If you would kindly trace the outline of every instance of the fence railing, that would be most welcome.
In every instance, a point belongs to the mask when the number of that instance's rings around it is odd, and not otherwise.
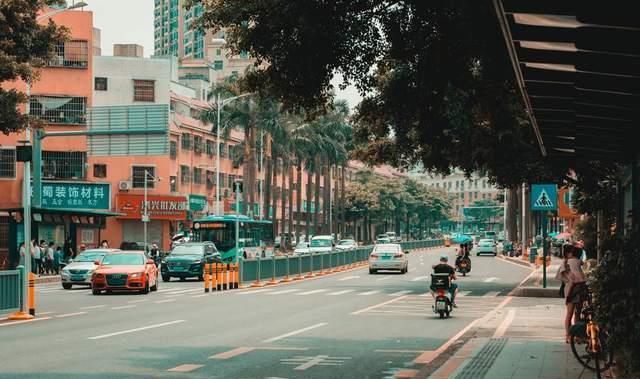
[[[332,270],[341,267],[358,264],[367,261],[374,246],[364,246],[349,250],[336,250],[332,252],[296,255],[276,256],[269,258],[244,260],[241,262],[240,275],[240,281],[245,284],[259,280],[266,280],[276,278],[303,276],[313,272]],[[445,240],[439,239],[435,240],[409,241],[400,243],[403,250],[412,250],[442,246]]]
[[[0,271],[0,313],[7,313],[19,310],[22,297],[22,281],[21,272],[18,270],[6,270],[4,271]]]

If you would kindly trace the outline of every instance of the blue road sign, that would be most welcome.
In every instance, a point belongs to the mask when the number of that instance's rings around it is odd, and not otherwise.
[[[553,184],[531,184],[531,211],[548,211],[557,210],[558,206],[558,196],[557,185]]]

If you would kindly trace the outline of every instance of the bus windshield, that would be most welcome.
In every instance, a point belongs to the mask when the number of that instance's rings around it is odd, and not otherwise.
[[[201,242],[210,241],[214,243],[218,251],[225,252],[235,248],[235,221],[226,221],[202,222],[199,230],[195,230],[197,241]],[[239,243],[241,247],[260,246],[272,246],[274,241],[273,236],[272,224],[267,222],[244,221],[239,223],[240,227],[239,233]]]

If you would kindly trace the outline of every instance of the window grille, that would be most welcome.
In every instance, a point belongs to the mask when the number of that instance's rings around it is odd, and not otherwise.
[[[175,141],[170,141],[170,158],[175,160],[176,158],[177,160],[177,142]]]
[[[177,192],[177,177],[175,176],[170,176],[170,191],[173,192]]]
[[[54,48],[54,57],[49,61],[48,66],[53,67],[82,68],[88,68],[88,53],[89,55],[88,41],[84,40],[73,40],[58,44]]]
[[[221,60],[215,60],[214,63],[214,70],[222,70],[223,68],[223,61]]]
[[[188,166],[182,165],[180,166],[180,170],[181,182],[184,184],[188,184],[190,181],[191,180],[190,169]]]
[[[144,188],[145,184],[145,179],[147,184],[147,188],[151,189],[155,187],[155,167],[151,166],[132,166],[132,188]]]
[[[12,179],[16,177],[16,150],[12,148],[0,148],[0,178],[8,178]]]
[[[7,216],[0,216],[0,249],[6,249],[9,247],[8,244],[10,237],[10,232],[9,228],[10,218]]]
[[[215,154],[214,147],[214,141],[210,140],[206,140],[206,144],[205,148],[206,152],[209,156],[213,156]]]
[[[197,167],[194,167],[193,170],[193,183],[196,184],[202,184],[202,169]]]
[[[50,124],[61,124],[86,125],[86,112],[87,98],[83,97],[53,96],[43,95],[35,95],[30,97],[30,116],[40,119]]]
[[[95,77],[94,82],[94,90],[99,91],[107,91],[108,89],[108,79],[105,77]]]
[[[151,80],[133,80],[134,84],[134,101],[149,102],[155,102],[155,81]]]
[[[181,145],[182,149],[189,150],[191,150],[191,135],[188,133],[183,133],[182,136]]]
[[[211,189],[214,188],[215,184],[215,174],[213,171],[207,170],[206,173],[206,185],[207,189]]]
[[[228,188],[233,188],[233,183],[235,182],[236,178],[236,176],[230,174],[228,177]]]
[[[201,154],[203,150],[203,140],[201,136],[194,136],[194,152],[197,154]]]
[[[86,152],[74,152],[52,151],[42,151],[42,176],[46,179],[86,179],[86,172],[87,156]]]
[[[107,176],[107,165],[105,164],[94,164],[93,167],[93,176],[96,178],[106,178]]]
[[[225,152],[225,145],[224,143],[220,143],[219,146],[220,151],[220,155],[221,157],[224,156]]]

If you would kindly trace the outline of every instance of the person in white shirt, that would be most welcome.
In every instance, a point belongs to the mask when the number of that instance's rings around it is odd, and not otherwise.
[[[579,316],[584,299],[587,292],[586,279],[582,269],[582,262],[578,256],[578,248],[571,245],[563,245],[564,260],[560,267],[556,276],[564,282],[564,290],[566,309],[565,326],[566,336],[566,342],[569,343],[569,330],[572,324],[572,320],[576,317],[576,321]]]
[[[40,246],[38,245],[36,240],[34,239],[32,242],[33,253],[33,257],[35,261],[35,264],[32,270],[33,274],[41,274],[42,270],[42,252]]]

